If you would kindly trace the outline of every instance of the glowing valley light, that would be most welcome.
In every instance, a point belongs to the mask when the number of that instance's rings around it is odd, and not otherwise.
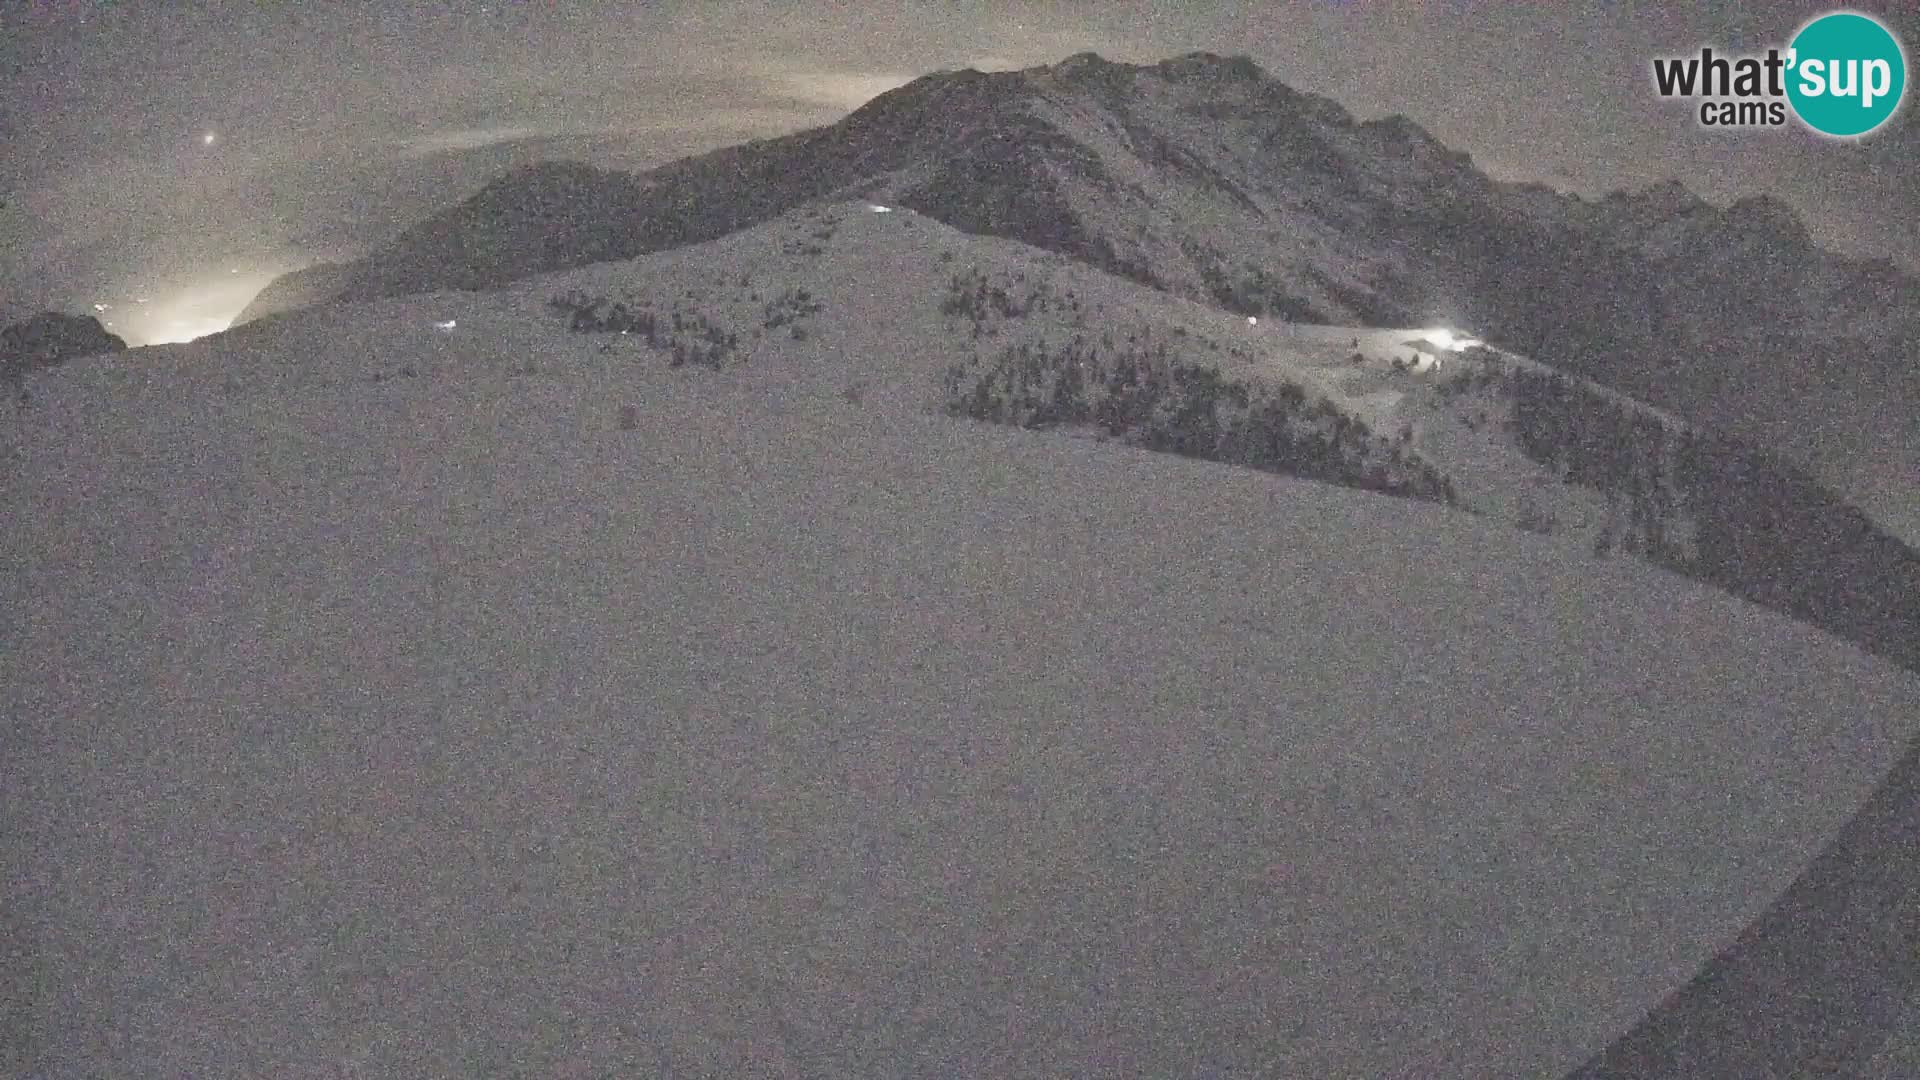
[[[303,267],[274,259],[256,263],[224,261],[169,273],[165,267],[148,267],[124,283],[125,293],[108,305],[116,324],[116,332],[132,347],[190,342],[229,329],[259,293],[283,273]],[[228,252],[227,259],[244,258],[243,254]]]
[[[1457,352],[1484,345],[1482,340],[1457,334],[1447,328],[1437,328],[1426,332],[1423,336],[1425,341],[1444,351]]]
[[[227,330],[256,295],[278,274],[280,267],[264,267],[225,275],[210,267],[206,277],[184,283],[177,289],[141,298],[152,302],[116,313],[126,329],[121,331],[132,345],[174,344],[191,341]]]
[[[198,317],[169,319],[148,343],[157,345],[189,342],[228,329],[232,319]]]

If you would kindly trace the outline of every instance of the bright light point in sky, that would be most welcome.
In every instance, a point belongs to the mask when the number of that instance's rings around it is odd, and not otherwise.
[[[201,140],[204,145],[213,145],[217,138],[216,133],[209,131],[202,135]]]

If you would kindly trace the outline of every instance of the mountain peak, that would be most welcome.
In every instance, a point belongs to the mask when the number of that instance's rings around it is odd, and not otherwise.
[[[1386,137],[1391,141],[1417,148],[1446,150],[1445,145],[1422,126],[1403,114],[1393,114],[1388,116],[1363,122],[1361,126],[1363,130]]]
[[[1096,52],[1089,50],[1074,54],[1052,66],[1051,71],[1063,76],[1070,76],[1091,71],[1098,71],[1123,66],[1105,59]]]
[[[844,130],[857,131],[901,128],[896,134],[904,137],[908,130],[919,127],[928,116],[952,119],[955,115],[993,108],[1021,94],[1025,76],[1019,72],[983,72],[975,67],[945,69],[928,74],[876,96],[848,115],[836,126]]]
[[[1136,65],[1108,60],[1096,52],[1082,51],[1042,70],[1066,79],[1121,75],[1134,75],[1151,72],[1173,81],[1207,80],[1263,83],[1272,81],[1272,77],[1250,56],[1242,54],[1226,56],[1206,51],[1195,51],[1150,65]]]
[[[1176,78],[1197,76],[1223,79],[1261,81],[1270,77],[1250,56],[1242,54],[1225,56],[1205,51],[1196,51],[1161,62],[1158,67],[1163,74]]]
[[[1111,61],[1092,51],[1084,51],[1075,54],[1053,65],[1028,70],[1027,76],[1037,75],[1044,79],[1075,89],[1091,90],[1100,96],[1127,95],[1134,80],[1143,69],[1126,63]]]

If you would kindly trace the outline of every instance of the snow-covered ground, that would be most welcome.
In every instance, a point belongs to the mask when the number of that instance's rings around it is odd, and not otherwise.
[[[562,287],[684,291],[769,266],[682,252],[487,294],[449,294],[297,314],[189,345],[135,351],[33,376],[34,408],[7,421],[4,542],[12,557],[0,686],[8,733],[0,780],[15,855],[4,895],[31,945],[22,1073],[39,1076],[730,1075],[1554,1075],[1603,1046],[1766,906],[1880,779],[1920,720],[1920,680],[1810,629],[1640,564],[1583,559],[1566,544],[1444,509],[1090,441],[955,422],[920,411],[932,362],[913,347],[942,324],[829,318],[838,309],[919,311],[949,264],[858,277],[797,253],[826,309],[803,340],[758,326],[753,284],[739,288],[743,367],[670,370],[614,336],[570,334],[540,305]],[[908,214],[861,215],[839,228],[934,229]]]
[[[568,291],[700,320],[738,335],[736,379],[774,394],[857,391],[878,409],[918,409],[935,398],[937,374],[955,362],[989,360],[1010,347],[1057,351],[1076,337],[1112,356],[1131,347],[1165,347],[1176,360],[1215,367],[1231,377],[1294,384],[1386,437],[1409,431],[1408,449],[1453,479],[1463,507],[1507,523],[1550,520],[1567,542],[1590,549],[1601,532],[1620,529],[1626,509],[1526,457],[1505,424],[1513,407],[1504,390],[1484,390],[1449,399],[1439,388],[1448,379],[1483,368],[1538,370],[1540,365],[1498,349],[1446,353],[1425,340],[1436,328],[1359,328],[1246,318],[1149,289],[1015,241],[964,234],[910,211],[876,214],[863,201],[814,206],[709,243],[528,280],[498,295],[450,294],[373,304],[344,338],[332,327],[324,364],[307,357],[306,313],[243,327],[229,338],[249,349],[251,374],[226,377],[246,385],[267,377],[282,385],[399,374],[417,346],[437,369],[510,371],[528,361],[652,359],[636,337],[555,335],[565,320],[545,308],[547,301]],[[991,309],[978,321],[942,310],[957,283],[1001,289],[1023,312],[1012,317]],[[802,288],[821,310],[798,321],[804,337],[766,323],[769,305]],[[1632,407],[1677,428],[1678,420],[1585,382],[1584,393]],[[1433,371],[1398,369],[1422,351],[1441,359]],[[433,333],[435,322],[457,320],[452,334]]]

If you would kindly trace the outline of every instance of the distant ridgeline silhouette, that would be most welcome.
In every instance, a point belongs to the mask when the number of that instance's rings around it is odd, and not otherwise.
[[[0,329],[0,375],[18,387],[26,372],[58,366],[76,358],[124,350],[128,347],[122,338],[109,332],[93,316],[76,316],[48,311]]]

